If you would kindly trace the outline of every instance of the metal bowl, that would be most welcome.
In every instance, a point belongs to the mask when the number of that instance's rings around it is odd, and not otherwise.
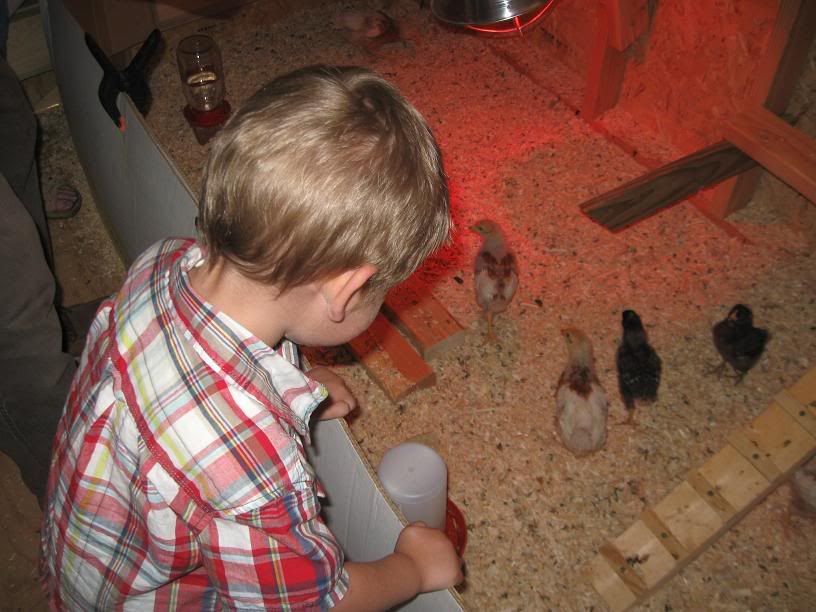
[[[458,25],[485,25],[505,21],[532,11],[553,1],[551,0],[431,0],[431,9],[434,15],[442,21]]]

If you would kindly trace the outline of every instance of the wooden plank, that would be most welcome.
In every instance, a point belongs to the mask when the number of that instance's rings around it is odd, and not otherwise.
[[[618,51],[624,51],[639,37],[647,31],[649,23],[648,6],[647,0],[603,0],[607,7],[607,12],[610,25],[609,38],[609,44]]]
[[[741,449],[728,445],[691,473],[690,481],[683,481],[662,500],[641,514],[641,518],[619,537],[601,547],[589,567],[590,581],[612,611],[618,612],[642,602],[706,549],[727,530],[758,504],[816,451],[816,439],[775,401],[747,426],[733,435]],[[786,391],[799,406],[816,405],[816,367]]]
[[[656,169],[619,187],[587,201],[580,205],[581,210],[595,221],[614,231],[620,230],[689,197],[698,191],[756,166],[756,162],[736,147],[723,141]]]
[[[648,508],[641,513],[640,520],[652,533],[675,561],[679,560],[685,557],[689,554],[687,549],[680,543],[671,531],[655,513],[651,508]]]
[[[382,314],[378,314],[368,330],[348,343],[351,350],[371,377],[392,401],[399,401],[417,389],[432,386],[436,381],[435,374],[427,364],[400,333]]]
[[[738,147],[779,178],[795,189],[812,202],[816,202],[816,142],[766,109],[759,107],[751,107],[725,123],[724,130],[726,139]]]
[[[620,577],[616,567],[610,564],[607,558],[599,554],[594,556],[588,569],[591,581],[597,592],[603,595],[604,599],[613,612],[625,610],[637,602],[639,598],[628,587]]]
[[[425,360],[432,359],[460,344],[465,336],[464,329],[432,294],[428,286],[414,277],[390,291],[385,300],[384,312],[410,340]]]
[[[716,492],[718,497],[722,498],[736,513],[749,507],[753,502],[769,485],[769,480],[735,449],[731,445],[727,445],[698,468],[699,472]]]
[[[617,50],[609,44],[610,25],[606,9],[599,4],[596,15],[596,21],[597,25],[595,39],[589,61],[585,96],[581,113],[584,119],[588,121],[616,105],[621,91],[627,60],[626,54]]]
[[[781,0],[773,29],[765,48],[747,97],[747,103],[763,106],[777,115],[785,112],[806,61],[809,48],[816,32],[816,2],[804,0]],[[761,168],[740,175],[716,188],[707,207],[708,212],[722,218],[746,205],[752,198],[762,173]]]
[[[599,553],[607,562],[612,569],[616,571],[621,579],[630,591],[636,596],[640,595],[647,590],[647,585],[641,573],[636,569],[636,565],[628,563],[622,552],[617,549],[614,545],[607,543],[600,547]]]
[[[710,483],[704,474],[699,470],[695,470],[687,477],[687,481],[707,504],[717,513],[721,520],[726,521],[730,519],[736,512],[735,508],[721,495],[717,486]]]
[[[810,402],[808,406],[800,402],[788,391],[781,391],[773,400],[804,429],[809,432],[812,436],[816,437],[816,401]]]
[[[654,587],[666,574],[672,571],[677,562],[673,555],[663,543],[643,521],[637,521],[613,542],[614,546],[623,554],[625,562],[630,568],[626,571],[635,572],[641,579],[645,589]]]
[[[662,500],[653,506],[654,512],[671,531],[687,551],[694,551],[704,544],[725,524],[722,519],[688,482],[682,482]]]
[[[795,400],[813,410],[816,406],[816,377],[816,368],[812,368],[791,387],[787,391]]]

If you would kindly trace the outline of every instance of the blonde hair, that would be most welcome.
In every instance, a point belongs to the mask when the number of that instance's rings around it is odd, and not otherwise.
[[[252,96],[230,120],[214,140],[210,151],[199,210],[199,234],[208,251],[211,264],[224,257],[248,277],[275,286],[282,291],[367,264],[376,265],[377,273],[367,282],[364,293],[380,293],[405,279],[435,250],[447,240],[451,227],[448,190],[438,146],[423,117],[387,81],[367,69],[312,66],[279,77]]]

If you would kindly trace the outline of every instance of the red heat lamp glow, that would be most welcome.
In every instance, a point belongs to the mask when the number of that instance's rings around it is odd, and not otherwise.
[[[465,25],[466,28],[481,33],[494,35],[515,34],[523,37],[524,30],[533,26],[537,23],[547,14],[553,9],[557,2],[553,0],[541,8],[528,13],[516,16],[511,19],[484,26],[474,25]]]

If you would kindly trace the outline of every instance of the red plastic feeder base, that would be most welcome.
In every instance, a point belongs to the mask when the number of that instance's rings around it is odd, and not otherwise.
[[[231,106],[225,99],[221,105],[208,111],[199,111],[192,108],[189,105],[184,107],[183,112],[185,117],[190,125],[193,129],[198,142],[202,145],[207,143],[227,120],[231,112]]]
[[[459,557],[463,557],[467,542],[467,531],[465,519],[462,513],[452,500],[448,499],[446,507],[445,529],[444,530],[448,538],[453,544],[456,551]]]

